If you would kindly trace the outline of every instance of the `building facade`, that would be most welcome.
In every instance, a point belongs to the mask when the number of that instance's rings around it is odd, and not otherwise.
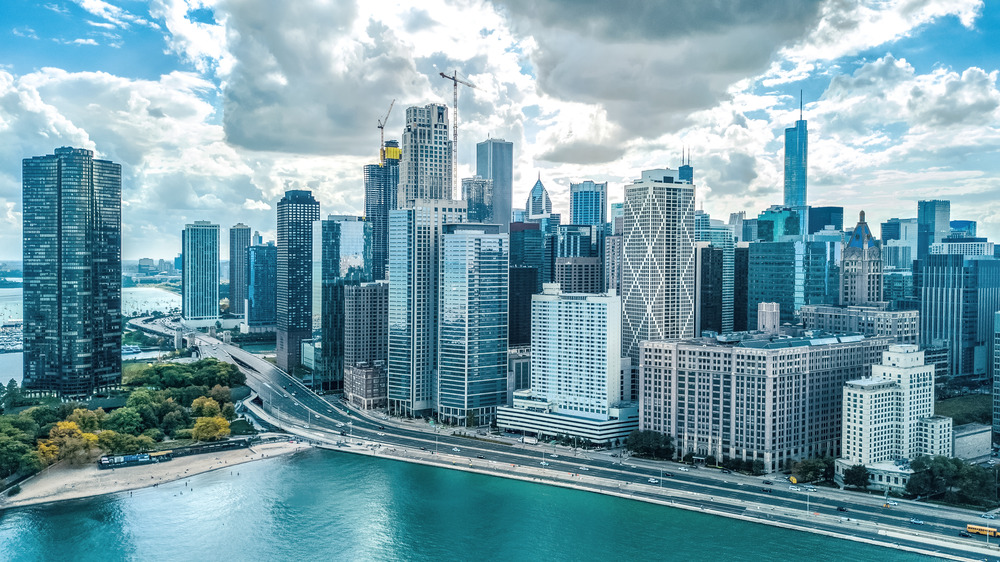
[[[807,205],[808,133],[806,120],[800,118],[793,127],[785,129],[784,180],[784,207],[803,207]]]
[[[574,225],[590,225],[603,228],[607,222],[608,206],[608,182],[598,183],[589,180],[570,184],[570,223]]]
[[[849,240],[844,244],[840,280],[840,304],[847,306],[854,305],[870,305],[883,302],[883,266],[881,250],[879,243],[872,234],[865,220],[864,211],[861,211],[859,220]]]
[[[22,160],[23,286],[23,388],[31,390],[53,391],[64,397],[83,397],[120,383],[122,326],[121,307],[121,165],[105,160],[95,159],[91,150],[63,147],[51,154]]]
[[[277,322],[277,248],[273,244],[250,246],[247,251],[247,299],[245,320],[250,332],[265,331],[275,331]]]
[[[344,380],[344,396],[347,401],[358,408],[367,409],[384,408],[387,401],[387,379],[384,364],[376,363],[359,362],[345,367]]]
[[[513,143],[500,139],[489,139],[476,144],[476,175],[492,181],[491,217],[494,222],[482,221],[491,224],[500,224],[502,233],[507,233],[509,224],[512,220]]]
[[[791,338],[752,334],[744,338],[707,338],[649,341],[643,343],[640,371],[642,391],[640,403],[641,429],[655,431],[671,436],[679,453],[762,462],[766,471],[785,470],[801,459],[827,456],[838,457],[841,443],[842,388],[845,382],[865,376],[890,343],[889,338],[868,338],[858,335],[817,335],[811,338]]]
[[[461,182],[462,198],[468,205],[468,218],[469,222],[499,225],[501,219],[495,215],[494,194],[494,186],[491,179],[476,176],[471,178],[463,178]]]
[[[508,344],[510,348],[530,346],[531,328],[531,297],[538,292],[537,288],[539,284],[539,269],[532,267],[516,267],[512,266],[509,270],[508,313]]]
[[[207,221],[197,221],[187,225],[182,233],[183,258],[182,289],[182,316],[184,320],[196,325],[214,324],[219,318],[219,294],[220,272],[219,258],[220,254],[219,242],[220,226]]]
[[[450,200],[453,196],[453,183],[452,166],[453,152],[452,141],[449,134],[450,130],[448,108],[443,104],[429,104],[423,107],[407,107],[405,127],[402,136],[402,152],[399,168],[399,184],[396,202],[398,208],[410,207],[415,199],[427,199]]]
[[[389,285],[386,280],[344,286],[345,309],[344,324],[344,365],[348,366],[363,363],[375,364],[380,362],[383,367],[387,364],[388,358]]]
[[[917,231],[917,253],[913,258],[918,259],[925,259],[930,252],[930,246],[950,236],[950,201],[944,200],[927,200],[918,202]]]
[[[499,225],[470,224],[446,225],[442,240],[438,375],[438,396],[437,411],[440,420],[457,425],[476,426],[492,423],[498,407],[505,403],[507,384],[508,348],[508,295],[509,243],[507,234],[500,233]]]
[[[918,310],[893,310],[882,307],[866,307],[856,306],[844,307],[813,305],[805,305],[800,310],[800,317],[804,328],[808,330],[817,330],[834,333],[860,333],[866,336],[884,336],[892,338],[896,344],[918,344],[920,340],[920,316]]]
[[[365,204],[365,219],[372,224],[373,251],[372,266],[373,275],[376,280],[385,279],[388,265],[388,228],[389,212],[397,208],[397,193],[399,185],[400,169],[399,165],[402,152],[397,141],[387,141],[379,164],[371,164],[364,166]]]
[[[640,356],[640,345],[642,341],[693,336],[696,326],[695,301],[695,252],[694,205],[695,185],[682,183],[674,169],[643,170],[641,178],[625,188],[622,290],[622,334],[623,356],[630,358],[633,372],[630,398],[637,398],[639,390],[637,372]]]
[[[313,223],[319,219],[319,204],[308,190],[289,190],[277,204],[277,248],[276,305],[277,326],[276,363],[279,369],[290,372],[301,363],[301,341],[312,338],[313,302]]]

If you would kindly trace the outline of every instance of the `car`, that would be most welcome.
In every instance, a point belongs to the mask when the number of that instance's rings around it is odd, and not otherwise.
[[[344,427],[345,425],[345,424],[341,422],[336,424],[336,427]]]
[[[765,485],[772,485],[774,484],[773,481],[769,480],[764,480],[763,483]]]
[[[724,474],[731,474],[732,472],[731,470],[727,469],[722,469],[722,471],[720,471]]]
[[[983,513],[980,518],[989,519],[996,519],[996,515],[992,513]]]
[[[589,471],[589,468],[582,466],[581,466],[577,468],[579,469],[577,470],[584,471]]]
[[[380,430],[384,430],[385,428],[385,427],[381,425],[377,428]]]
[[[958,534],[958,536],[966,538],[971,538],[972,536],[971,534],[965,531],[959,531]]]
[[[548,466],[549,464],[549,463],[545,461],[541,461],[540,464],[542,466]]]
[[[817,489],[816,488],[811,486],[804,487],[805,491],[812,493],[815,492],[817,492]]]
[[[386,434],[382,432],[378,432],[377,435],[378,436],[385,436]]]
[[[838,512],[847,512],[848,510],[848,508],[844,506],[838,506],[837,509]]]
[[[460,452],[461,451],[458,447],[454,447],[453,446],[452,451],[456,452]]]
[[[346,432],[342,431],[340,431],[340,435],[342,436],[346,436]]]
[[[552,459],[553,458],[558,458],[559,456],[560,455],[554,453],[550,455]]]
[[[788,487],[789,491],[801,491],[801,489],[799,486],[791,485]]]
[[[766,493],[772,493],[772,489],[770,488],[761,488],[761,492]]]
[[[670,472],[663,472],[662,475],[664,477],[674,477],[674,474]]]
[[[889,500],[885,503],[889,506],[897,506],[900,504],[896,501],[892,500]]]
[[[652,484],[656,484],[659,483],[659,480],[655,478],[650,478],[649,477],[648,482]]]
[[[919,525],[924,525],[924,521],[915,518],[912,518],[908,521],[912,524]]]
[[[483,455],[477,455],[476,459],[485,459],[485,456]]]
[[[691,470],[687,467],[679,467],[679,470],[683,472],[687,472]]]

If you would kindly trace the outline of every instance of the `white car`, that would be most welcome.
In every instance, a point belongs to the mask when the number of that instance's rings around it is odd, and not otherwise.
[[[579,469],[577,470],[585,471],[589,471],[589,468],[582,466],[581,466],[577,468]]]
[[[687,467],[679,467],[678,471],[679,470],[683,472],[688,472],[691,470]]]
[[[549,463],[545,461],[541,461],[540,464],[542,466],[548,466],[549,464]]]
[[[343,427],[346,425],[343,423],[337,423],[336,425],[338,428]]]
[[[659,483],[659,480],[655,478],[649,478],[648,481],[651,484],[655,484]]]
[[[981,515],[981,518],[987,519],[991,519],[992,520],[997,518],[995,514],[991,513],[985,513]]]
[[[380,432],[379,433],[378,431],[377,436],[384,436],[387,434]]]
[[[453,446],[452,451],[456,452],[460,452],[460,449],[456,447],[454,447]]]
[[[789,491],[801,491],[801,489],[799,486],[791,485],[789,487]]]
[[[550,455],[552,459],[553,458],[558,458],[559,456],[560,455],[554,453]]]

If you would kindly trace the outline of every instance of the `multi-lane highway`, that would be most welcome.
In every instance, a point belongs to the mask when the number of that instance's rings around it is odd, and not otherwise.
[[[373,442],[422,459],[450,464],[459,460],[490,471],[533,475],[541,480],[572,482],[593,489],[658,499],[697,509],[714,510],[862,537],[962,557],[974,554],[965,548],[983,548],[985,537],[959,538],[958,533],[969,523],[984,523],[975,512],[905,501],[896,506],[884,507],[881,496],[859,494],[824,488],[811,492],[790,490],[787,480],[722,473],[709,469],[684,470],[679,464],[619,460],[603,455],[487,441],[409,428],[404,423],[350,411],[344,403],[329,401],[260,357],[201,333],[194,333],[201,355],[238,365],[247,378],[247,384],[258,394],[266,411],[281,421],[284,429],[305,438],[330,443],[347,440]],[[170,336],[176,327],[169,319],[133,324],[144,329]],[[975,552],[975,559],[982,559],[982,552]],[[891,539],[879,533],[892,532]]]

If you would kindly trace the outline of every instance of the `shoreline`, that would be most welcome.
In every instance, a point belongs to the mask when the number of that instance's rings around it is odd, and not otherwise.
[[[954,544],[933,538],[923,549],[887,541],[893,538],[904,538],[908,535],[901,530],[879,529],[878,535],[886,537],[886,541],[818,528],[798,526],[784,521],[752,516],[722,509],[717,506],[697,506],[674,500],[685,496],[689,499],[699,499],[703,501],[714,501],[714,497],[697,493],[656,488],[663,497],[652,497],[649,491],[643,490],[644,484],[636,484],[628,491],[619,487],[619,492],[599,488],[604,478],[578,474],[574,480],[566,480],[557,476],[562,473],[551,469],[520,466],[526,473],[503,472],[473,465],[468,458],[460,457],[449,459],[446,453],[439,458],[420,458],[384,448],[377,452],[367,447],[319,445],[320,449],[454,470],[575,490],[648,503],[660,506],[724,517],[796,531],[805,532],[938,558],[967,561],[977,561],[983,558],[972,558],[973,555],[995,556],[1000,553],[996,550]],[[935,545],[967,549],[968,556],[951,555],[932,550]],[[539,472],[538,476],[529,475],[528,470]],[[611,480],[602,485],[610,486]]]
[[[86,499],[155,487],[162,484],[250,462],[294,454],[314,447],[303,443],[298,438],[290,437],[294,442],[284,441],[260,444],[244,449],[237,449],[177,458],[167,462],[112,469],[98,469],[94,463],[81,466],[55,465],[31,477],[20,484],[22,490],[17,496],[0,496],[0,515],[7,510],[54,504],[79,499]]]

